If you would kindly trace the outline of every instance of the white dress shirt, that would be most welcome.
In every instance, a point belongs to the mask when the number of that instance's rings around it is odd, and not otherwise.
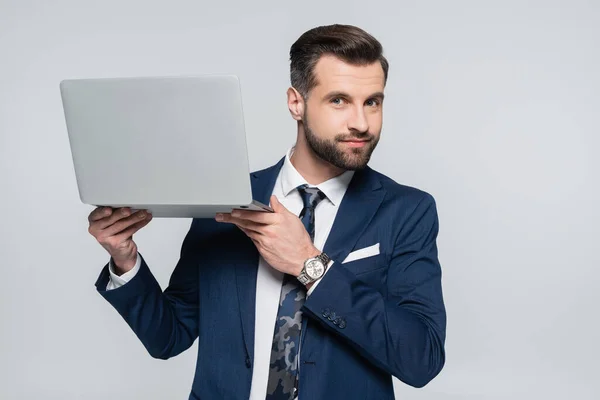
[[[259,260],[256,288],[254,363],[250,400],[265,400],[269,373],[272,343],[280,296],[283,274],[269,265],[261,256]],[[322,251],[331,229],[341,202],[354,173],[353,171],[347,171],[342,174],[317,185],[326,196],[315,209],[315,229],[314,246]],[[276,180],[272,194],[276,196],[283,206],[296,215],[299,215],[303,207],[303,202],[301,196],[295,188],[307,182],[291,163],[290,158],[294,148],[290,148],[287,152],[284,163]],[[115,274],[113,264],[109,263],[110,278],[107,287],[107,291],[124,285],[135,276],[141,265],[141,259],[138,254],[135,266],[129,271],[119,276]],[[307,293],[308,296],[314,291],[320,281],[319,279],[311,287]],[[325,272],[333,266],[332,260]]]

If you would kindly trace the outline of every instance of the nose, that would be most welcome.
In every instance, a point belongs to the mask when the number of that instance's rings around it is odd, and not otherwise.
[[[356,107],[353,112],[348,121],[348,129],[352,131],[363,132],[367,132],[369,128],[368,122],[364,111],[363,107]]]

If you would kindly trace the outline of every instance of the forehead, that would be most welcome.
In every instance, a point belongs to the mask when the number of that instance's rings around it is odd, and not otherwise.
[[[332,55],[323,55],[315,65],[314,72],[317,81],[317,85],[311,91],[323,94],[336,90],[353,93],[383,92],[385,84],[385,77],[383,69],[379,61],[366,65],[352,65]]]

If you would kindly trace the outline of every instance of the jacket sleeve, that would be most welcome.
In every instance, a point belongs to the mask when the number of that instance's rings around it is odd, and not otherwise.
[[[441,371],[445,362],[444,344],[445,340],[446,316],[441,287],[441,269],[437,254],[436,240],[438,232],[438,219],[435,201],[427,192],[399,232],[388,269],[386,294],[366,284],[340,263],[336,262],[322,279],[318,287],[306,300],[303,311],[326,327],[348,343],[371,363],[413,387],[423,387]]]
[[[197,255],[199,242],[205,233],[200,227],[198,220],[194,219],[181,247],[180,258],[171,276],[167,289],[163,292],[141,254],[141,267],[132,279],[123,286],[110,290],[106,290],[109,278],[108,263],[103,269],[95,285],[97,290],[120,314],[143,344],[152,357],[166,359],[177,355],[190,347],[198,336],[198,305],[199,297],[198,266]]]

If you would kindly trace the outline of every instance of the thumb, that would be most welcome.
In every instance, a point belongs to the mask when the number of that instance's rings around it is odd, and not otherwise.
[[[281,213],[288,210],[279,202],[279,201],[275,195],[272,195],[270,201],[271,202],[271,206],[276,213]]]

